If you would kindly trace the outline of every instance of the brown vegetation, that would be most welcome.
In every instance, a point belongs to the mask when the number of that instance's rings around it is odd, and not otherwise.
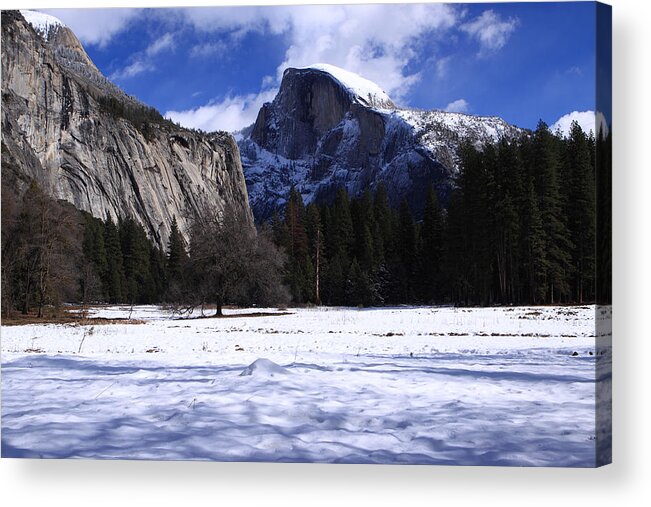
[[[60,311],[56,312],[45,312],[40,318],[36,312],[31,312],[27,314],[15,313],[10,317],[3,317],[0,322],[1,326],[14,326],[36,324],[64,324],[81,326],[94,325],[125,324],[145,324],[144,320],[137,319],[117,318],[112,319],[99,317],[90,317],[83,313],[67,311]]]

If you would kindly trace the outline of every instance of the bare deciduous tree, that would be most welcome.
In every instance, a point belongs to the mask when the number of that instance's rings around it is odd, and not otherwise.
[[[190,270],[188,286],[191,290],[190,297],[194,305],[212,303],[216,305],[216,316],[223,315],[223,306],[228,302],[237,302],[245,304],[257,303],[286,302],[287,293],[282,286],[280,272],[284,260],[266,232],[257,233],[242,209],[229,205],[223,210],[206,206],[193,220],[190,230]]]
[[[79,242],[80,229],[79,216],[71,205],[60,203],[49,197],[40,189],[36,183],[32,183],[16,206],[16,212],[9,213],[11,220],[5,221],[3,215],[3,234],[6,225],[11,234],[10,238],[3,237],[3,292],[9,291],[14,304],[19,304],[23,313],[27,314],[34,303],[37,307],[39,317],[43,316],[44,307],[51,304],[57,305],[77,291],[78,275],[77,263],[80,256]]]

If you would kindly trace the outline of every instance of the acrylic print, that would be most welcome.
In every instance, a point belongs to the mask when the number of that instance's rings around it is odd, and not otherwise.
[[[611,138],[611,9],[600,3],[425,4],[119,9],[2,10],[2,457],[576,467],[595,467],[611,462],[610,212]]]

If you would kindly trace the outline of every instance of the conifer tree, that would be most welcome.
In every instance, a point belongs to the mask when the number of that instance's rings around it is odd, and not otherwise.
[[[486,145],[483,152],[479,152],[469,142],[461,147],[461,172],[459,178],[459,201],[455,212],[459,213],[455,226],[460,235],[459,242],[464,250],[462,257],[465,261],[462,267],[461,280],[463,287],[465,304],[491,304],[493,291],[492,292],[494,257],[495,217],[494,200],[495,186],[493,182],[496,175],[497,159],[493,145]]]
[[[592,157],[589,140],[577,122],[573,122],[567,142],[565,160],[569,177],[568,221],[574,248],[572,254],[573,272],[573,285],[574,297],[577,302],[581,303],[594,297],[595,265],[595,237],[596,233],[595,186],[594,168],[591,164]]]
[[[288,248],[288,254],[295,260],[302,260],[307,253],[308,249],[308,242],[304,224],[305,212],[304,203],[301,195],[293,187],[290,192],[290,196],[285,211],[285,223],[287,228],[289,241]]]
[[[399,297],[404,301],[413,301],[415,294],[415,282],[417,254],[416,235],[416,228],[410,208],[406,200],[403,200],[400,206],[399,215],[399,221],[397,247],[399,262],[397,269],[400,277],[400,292]]]
[[[347,277],[345,293],[346,299],[346,304],[350,306],[368,306],[372,301],[371,291],[368,277],[362,270],[356,258],[351,264]]]
[[[344,263],[340,253],[333,258],[329,259],[324,278],[323,301],[329,305],[341,305],[345,304],[346,277],[344,273]]]
[[[276,210],[273,215],[271,220],[271,224],[272,236],[275,244],[282,247],[286,250],[289,244],[289,233],[285,222],[280,216]]]
[[[309,252],[308,238],[305,227],[305,209],[301,194],[292,187],[285,211],[285,226],[287,233],[287,251],[288,257],[287,280],[294,302],[301,304],[312,300],[314,281],[314,270]]]
[[[466,226],[467,217],[465,216],[463,191],[458,187],[452,194],[449,203],[447,217],[447,223],[443,253],[443,277],[445,286],[451,300],[454,304],[469,305],[471,296],[470,264],[470,249],[468,245],[470,238]]]
[[[573,247],[567,225],[567,219],[563,212],[560,184],[560,154],[561,142],[560,138],[552,134],[545,123],[541,121],[535,131],[527,158],[528,165],[534,180],[535,192],[538,199],[538,205],[543,231],[543,244],[545,272],[544,279],[545,300],[551,304],[568,298],[570,289],[568,281],[571,270],[571,262],[570,255]]]
[[[519,214],[530,211],[524,209],[523,200],[525,190],[523,170],[517,145],[503,140],[497,146],[497,157],[495,169],[490,180],[493,184],[491,197],[494,209],[492,234],[493,238],[492,245],[496,261],[496,271],[498,282],[496,298],[503,304],[512,304],[517,302],[517,295],[519,284],[517,267],[520,260],[518,256],[521,231]],[[493,298],[489,296],[489,303]]]
[[[348,265],[350,260],[354,243],[354,234],[349,199],[348,195],[345,188],[341,187],[338,191],[333,205],[331,217],[332,223],[331,239],[332,243],[332,255],[341,257],[344,265]]]
[[[320,304],[321,298],[320,294],[321,288],[321,280],[323,273],[323,265],[325,252],[324,243],[324,235],[322,231],[320,210],[315,203],[311,203],[306,210],[305,228],[308,239],[308,246],[311,263],[313,267],[313,274],[314,286],[309,299],[315,303]]]
[[[167,260],[166,256],[151,240],[149,243],[149,277],[151,281],[151,290],[147,300],[151,303],[156,303],[162,301],[164,296],[168,288],[168,277],[166,272]]]
[[[143,228],[133,218],[129,217],[120,221],[119,226],[120,243],[124,265],[124,271],[126,282],[124,294],[126,301],[131,304],[138,303],[147,303],[151,302],[155,287],[151,276],[150,263],[149,241]]]
[[[443,212],[441,207],[433,185],[430,185],[427,193],[422,225],[421,230],[421,244],[420,261],[422,273],[423,295],[425,301],[428,302],[441,298],[441,290],[440,286],[441,280],[441,266],[442,258],[444,225]]]
[[[381,181],[376,190],[373,202],[374,221],[376,225],[376,230],[374,233],[374,244],[377,245],[376,252],[376,262],[380,260],[385,262],[391,256],[393,246],[392,242],[393,236],[393,214],[389,204],[388,195],[384,183]]]
[[[519,259],[519,264],[521,284],[513,303],[527,302],[537,304],[544,301],[547,290],[545,285],[546,275],[549,270],[549,264],[547,258],[547,252],[545,248],[545,234],[536,196],[534,190],[533,178],[529,178],[525,183],[526,189],[522,196],[520,210],[521,229]]]
[[[167,253],[166,257],[167,263],[167,275],[170,282],[179,283],[182,279],[183,270],[188,257],[185,248],[185,241],[179,230],[176,217],[173,217],[170,233],[168,240]]]
[[[595,268],[598,278],[596,282],[597,289],[596,300],[598,304],[612,304],[612,298],[612,139],[611,132],[600,131],[596,143],[596,163],[597,199],[597,237],[596,252],[597,256]]]
[[[104,242],[104,225],[102,221],[93,217],[89,213],[82,212],[83,218],[82,260],[80,268],[80,284],[81,298],[82,302],[87,302],[90,298],[101,299],[106,297],[102,280],[106,275],[108,267],[107,253]]]
[[[354,245],[354,255],[357,259],[361,268],[365,273],[370,273],[375,264],[375,256],[374,251],[373,236],[371,232],[375,227],[373,209],[373,201],[370,193],[367,189],[363,194],[361,198],[353,200],[351,204],[351,213],[355,238]]]
[[[104,240],[106,252],[107,266],[106,271],[102,277],[104,289],[110,303],[116,303],[125,301],[125,289],[126,281],[124,271],[121,247],[119,233],[117,227],[109,216],[104,223]]]
[[[333,248],[332,220],[330,207],[324,202],[319,208],[323,238],[324,252],[327,258],[331,258],[333,255]]]

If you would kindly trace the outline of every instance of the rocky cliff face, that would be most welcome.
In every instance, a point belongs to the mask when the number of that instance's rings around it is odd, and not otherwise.
[[[434,184],[441,200],[445,203],[458,171],[458,153],[461,142],[467,139],[478,145],[520,135],[523,131],[497,118],[489,118],[437,111],[421,111],[397,108],[378,86],[353,74],[332,66],[320,64],[306,69],[288,69],[283,76],[279,92],[273,102],[263,105],[254,125],[239,134],[239,143],[251,204],[257,220],[265,220],[283,206],[292,185],[300,192],[306,202],[332,200],[339,186],[344,186],[350,195],[358,195],[368,188],[373,189],[382,181],[394,206],[405,197],[417,214],[423,208],[426,191],[430,183]]]
[[[238,147],[233,138],[227,133],[202,134],[180,128],[164,120],[154,111],[125,94],[103,76],[90,60],[74,34],[63,25],[32,26],[18,11],[2,11],[2,184],[23,188],[32,178],[54,197],[65,200],[99,218],[133,216],[162,247],[167,240],[173,216],[177,218],[181,230],[186,230],[188,218],[206,203],[222,208],[231,204],[243,210],[251,218]]]

